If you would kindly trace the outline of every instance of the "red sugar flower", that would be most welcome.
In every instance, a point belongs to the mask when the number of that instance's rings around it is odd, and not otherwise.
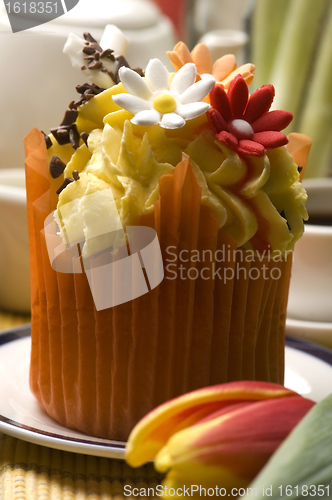
[[[277,110],[269,111],[275,95],[274,87],[270,85],[265,85],[256,90],[250,97],[247,84],[241,75],[237,75],[232,81],[227,92],[219,85],[215,85],[210,94],[211,107],[207,112],[208,117],[216,132],[217,139],[239,153],[255,156],[261,156],[265,154],[267,149],[277,148],[288,143],[287,137],[280,131],[289,125],[293,117],[291,112]]]

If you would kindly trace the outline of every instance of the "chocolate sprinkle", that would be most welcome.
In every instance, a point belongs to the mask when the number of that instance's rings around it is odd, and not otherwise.
[[[75,122],[78,116],[78,112],[74,105],[74,100],[69,105],[69,107],[66,111],[63,119],[60,126],[51,129],[52,133],[59,144],[62,145],[70,143],[74,149],[78,148],[80,139]]]
[[[121,67],[125,67],[130,68],[129,64],[125,58],[125,57],[121,55],[115,58],[118,64],[117,67],[115,74],[114,73],[111,77],[117,85],[120,81],[119,75],[119,71]]]
[[[85,54],[92,55],[95,53],[95,49],[93,47],[85,46],[83,49],[83,53]]]
[[[83,94],[86,92],[93,93],[97,95],[97,94],[106,89],[101,89],[101,88],[94,84],[84,83],[86,84],[77,85],[76,88],[77,92],[81,94]]]
[[[80,138],[78,133],[76,125],[69,129],[69,139],[72,146],[75,150],[79,147],[79,142]]]
[[[71,183],[75,181],[70,177],[66,177],[64,180],[64,181],[61,186],[60,186],[56,192],[58,195]]]
[[[88,66],[84,65],[80,68],[83,70],[89,69],[90,70],[99,70],[108,73],[113,80],[112,74],[103,64],[103,59],[107,59],[113,62],[116,60],[113,53],[114,51],[110,49],[103,50],[96,40],[92,37],[90,33],[86,32],[83,34],[85,41],[86,39],[85,45],[82,51],[85,56],[87,56],[83,59],[89,61]]]
[[[69,106],[68,106],[70,110],[74,110],[76,109],[75,106],[75,101],[71,101],[69,104]]]
[[[124,56],[120,55],[121,56],[117,56],[116,59],[119,65],[119,67],[126,67],[130,68],[129,64],[125,58]]]
[[[67,109],[66,111],[63,119],[60,125],[60,126],[69,125],[73,124],[75,121],[78,115],[78,111],[69,107],[68,111]]]
[[[97,42],[92,36],[89,32],[84,32],[83,35],[84,39],[88,42],[93,43],[97,43]]]
[[[51,131],[53,135],[59,144],[62,145],[70,143],[75,150],[79,145],[79,135],[75,124],[71,124],[69,125],[61,125],[58,127],[52,128]]]
[[[137,73],[142,77],[146,76],[145,75],[145,73],[143,69],[138,67],[137,68],[133,68],[133,72],[134,71]]]
[[[57,135],[61,138],[66,137],[68,134],[69,128],[65,127],[67,128],[61,128],[59,127],[57,131]]]
[[[112,49],[108,48],[104,50],[103,50],[101,54],[100,55],[101,58],[105,57],[109,57],[114,51]]]
[[[98,70],[102,68],[102,62],[101,62],[97,60],[93,59],[89,62],[88,67],[88,69],[93,70]]]
[[[42,131],[43,135],[44,135],[44,139],[46,144],[46,148],[48,149],[52,147],[52,142],[49,136],[47,135]]]
[[[84,83],[86,84],[81,85],[77,85],[76,88],[77,92],[81,94],[82,95],[80,99],[78,101],[74,102],[74,101],[70,103],[70,109],[76,109],[81,105],[85,103],[93,97],[104,91],[106,89],[101,88],[94,84]]]
[[[75,169],[72,173],[72,174],[74,181],[78,181],[80,179],[79,172],[76,170]]]
[[[80,137],[86,145],[87,147],[87,143],[89,135],[87,132],[82,132],[80,135]]]
[[[66,166],[66,164],[57,156],[53,156],[50,163],[50,173],[53,179],[57,178],[61,176]]]

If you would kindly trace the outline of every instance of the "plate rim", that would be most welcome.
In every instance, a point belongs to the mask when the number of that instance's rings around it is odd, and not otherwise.
[[[124,460],[126,442],[106,440],[103,442],[94,441],[92,436],[78,438],[51,433],[22,424],[0,414],[0,431],[17,438],[36,444],[60,450],[96,456]],[[285,345],[296,350],[304,352],[332,366],[332,350],[318,344],[312,342],[287,335],[285,341]],[[27,323],[17,327],[1,331],[0,334],[0,348],[9,343],[31,336],[31,324]],[[103,438],[95,438],[101,440]]]
[[[287,346],[306,353],[323,361],[332,366],[332,350],[320,344],[289,335],[286,335],[286,339],[285,344]]]

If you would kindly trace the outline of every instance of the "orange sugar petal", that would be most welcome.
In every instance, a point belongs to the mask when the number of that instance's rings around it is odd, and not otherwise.
[[[178,54],[184,64],[188,63],[192,63],[193,61],[191,54],[188,48],[184,42],[180,41],[175,46],[173,50]]]
[[[231,73],[236,69],[236,60],[234,55],[232,54],[228,54],[216,60],[213,66],[212,70],[212,74],[215,78],[217,82],[219,82],[223,80]]]
[[[242,74],[242,75],[247,85],[249,86],[253,80],[254,76],[254,74],[249,72],[245,73]]]
[[[179,55],[176,52],[172,51],[167,51],[166,54],[169,60],[176,71],[177,71],[183,66],[183,62]]]
[[[206,44],[200,43],[195,46],[191,53],[192,58],[197,68],[198,73],[201,74],[209,73],[212,65],[212,57],[209,49]]]
[[[254,74],[255,72],[255,65],[251,63],[247,63],[243,65],[242,65],[237,68],[237,72],[242,74],[248,72]]]
[[[291,133],[287,136],[289,141],[286,147],[288,151],[292,156],[295,162],[298,166],[302,167],[300,174],[300,180],[302,180],[307,162],[308,157],[310,150],[312,142],[310,137],[304,134],[296,133]]]
[[[225,78],[222,82],[225,88],[228,88],[229,85],[232,80],[239,74],[241,74],[245,80],[247,84],[252,81],[254,72],[255,71],[255,67],[252,63],[248,63],[246,64],[241,66],[237,68]]]

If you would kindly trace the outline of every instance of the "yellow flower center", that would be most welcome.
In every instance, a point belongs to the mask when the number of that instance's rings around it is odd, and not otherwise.
[[[153,106],[157,111],[163,114],[173,112],[176,108],[177,104],[176,101],[173,96],[172,96],[168,94],[163,94],[158,96],[154,99]]]

